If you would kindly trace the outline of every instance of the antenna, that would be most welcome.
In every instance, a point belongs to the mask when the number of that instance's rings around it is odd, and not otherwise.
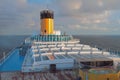
[[[46,8],[48,11],[49,7],[49,1],[47,0],[46,3]]]
[[[49,7],[47,2],[47,4],[47,10]]]

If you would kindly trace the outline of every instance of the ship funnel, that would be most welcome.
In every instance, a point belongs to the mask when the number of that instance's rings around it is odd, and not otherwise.
[[[50,10],[44,10],[40,12],[41,24],[41,35],[50,35],[54,33],[54,12]]]

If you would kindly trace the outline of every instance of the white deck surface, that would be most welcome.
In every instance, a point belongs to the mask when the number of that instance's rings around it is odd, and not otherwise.
[[[94,48],[88,45],[79,44],[79,43],[75,41],[76,42],[62,42],[64,43],[60,42],[41,42],[43,43],[39,42],[34,42],[33,45],[29,50],[26,56],[23,64],[23,68],[28,69],[29,72],[29,70],[33,70],[37,69],[36,70],[41,67],[40,71],[41,69],[42,71],[43,67],[45,67],[49,69],[50,64],[57,64],[59,65],[59,69],[63,69],[72,68],[72,67],[74,64],[74,60],[75,60],[79,62],[97,61],[110,61],[114,60],[119,62],[120,58],[114,55],[110,55],[110,53],[109,52],[105,52],[101,51],[97,48]],[[62,65],[61,63],[62,61]]]

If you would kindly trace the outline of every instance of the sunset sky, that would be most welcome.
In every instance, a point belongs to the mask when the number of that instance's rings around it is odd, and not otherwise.
[[[76,34],[81,35],[120,35],[120,0],[0,0],[0,35],[29,35],[36,34],[40,33],[40,11],[45,9],[49,9],[54,11],[55,17],[55,28],[56,30],[60,30],[63,32],[67,32],[65,33],[76,35]]]

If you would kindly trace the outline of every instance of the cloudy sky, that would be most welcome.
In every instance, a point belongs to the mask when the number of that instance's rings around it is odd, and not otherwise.
[[[55,28],[56,30],[60,30],[69,34],[91,35],[120,35],[120,0],[0,0],[0,35],[25,35],[38,34],[40,31],[40,19],[39,14],[40,16],[40,11],[47,8],[53,10],[55,14]]]

